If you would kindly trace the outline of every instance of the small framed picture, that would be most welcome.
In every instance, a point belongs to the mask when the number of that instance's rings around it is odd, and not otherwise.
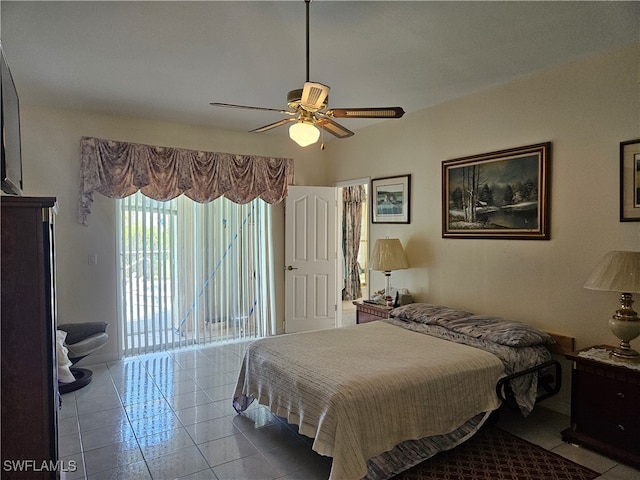
[[[620,147],[620,222],[635,221],[640,221],[640,139],[636,140],[621,142]]]
[[[373,179],[371,181],[371,205],[372,223],[402,223],[406,224],[410,223],[410,197],[411,175],[403,175],[401,176],[388,177]]]
[[[549,175],[551,142],[543,143],[471,156],[442,162],[442,237],[447,238],[530,239],[549,240]]]

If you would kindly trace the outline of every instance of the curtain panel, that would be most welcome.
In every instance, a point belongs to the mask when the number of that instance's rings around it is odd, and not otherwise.
[[[87,226],[95,191],[110,198],[124,198],[139,191],[146,196],[155,200],[166,201],[183,194],[199,203],[208,203],[221,196],[239,204],[245,204],[258,197],[272,205],[286,198],[289,185],[294,183],[294,167],[292,159],[266,157],[153,146],[87,137],[82,137],[81,142],[81,178],[78,222]]]
[[[343,190],[343,252],[345,265],[344,268],[344,279],[343,300],[355,300],[361,297],[360,266],[358,259],[358,255],[360,246],[363,203],[367,201],[366,191],[363,185],[347,186]]]

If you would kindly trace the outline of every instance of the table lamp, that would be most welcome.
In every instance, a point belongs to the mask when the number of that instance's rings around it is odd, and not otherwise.
[[[630,341],[634,339],[640,335],[640,321],[632,306],[633,302],[632,293],[640,293],[640,252],[630,251],[609,251],[597,265],[586,282],[583,288],[598,290],[621,292],[621,306],[609,320],[609,326],[614,335],[620,339],[620,345],[611,352],[611,357],[619,360],[635,362],[640,362],[640,354],[630,347]]]
[[[379,271],[383,271],[386,277],[385,300],[389,303],[391,299],[390,280],[391,271],[410,268],[401,243],[399,239],[390,239],[388,238],[376,240],[370,261],[371,269]]]

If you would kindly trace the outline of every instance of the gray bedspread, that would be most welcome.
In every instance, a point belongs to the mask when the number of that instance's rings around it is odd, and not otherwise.
[[[318,453],[333,457],[330,479],[359,479],[367,475],[367,460],[389,451],[402,442],[451,433],[477,414],[495,409],[500,405],[494,389],[497,381],[504,373],[503,362],[493,354],[475,348],[411,331],[399,325],[381,321],[343,328],[270,337],[253,342],[246,351],[234,396],[234,407],[240,412],[247,408],[253,399],[270,408],[273,413],[299,426],[300,433],[314,439],[312,447]]]

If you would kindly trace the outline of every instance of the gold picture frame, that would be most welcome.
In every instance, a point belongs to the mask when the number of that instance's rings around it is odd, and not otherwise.
[[[551,142],[542,143],[449,160],[442,161],[442,238],[472,238],[546,240],[550,239],[549,224],[549,173],[551,158]]]

